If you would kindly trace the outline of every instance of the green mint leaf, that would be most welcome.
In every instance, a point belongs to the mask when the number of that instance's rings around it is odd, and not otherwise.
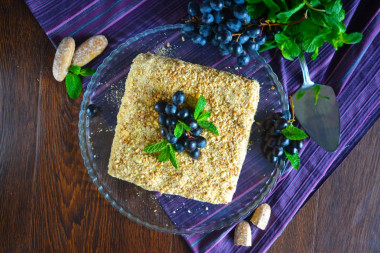
[[[96,71],[95,69],[89,68],[84,68],[86,69],[83,69],[80,71],[80,75],[84,76],[84,77],[93,75]]]
[[[169,145],[170,151],[170,160],[173,166],[177,169],[179,169],[178,163],[176,157],[176,153],[173,147],[173,145]]]
[[[290,17],[294,14],[299,11],[305,6],[305,2],[302,2],[295,6],[291,9],[287,11],[280,12],[276,15],[279,23],[288,23]]]
[[[247,0],[247,6],[246,8],[249,14],[252,19],[256,19],[262,16],[268,9],[266,5],[260,1],[251,0]]]
[[[300,166],[300,158],[298,152],[296,154],[292,155],[287,152],[284,149],[284,152],[289,161],[294,169],[298,170]]]
[[[205,98],[201,95],[200,95],[197,103],[195,109],[194,113],[194,117],[196,120],[202,111],[203,113],[204,107],[205,109],[206,102]]]
[[[216,135],[219,135],[219,133],[215,125],[212,123],[208,121],[198,121],[198,125],[207,130]]]
[[[202,121],[207,120],[211,115],[211,113],[209,112],[205,112],[200,115],[199,116],[197,120]]]
[[[314,7],[318,7],[316,6],[321,4],[319,0],[311,0],[310,3],[311,6]]]
[[[168,142],[169,141],[165,140],[163,141],[149,145],[144,148],[144,151],[148,153],[153,153],[158,152],[164,150],[167,146]]]
[[[319,54],[319,48],[317,48],[313,53],[311,57],[312,60],[315,60]]]
[[[174,130],[174,135],[176,138],[180,138],[183,132],[183,124],[182,124],[179,122],[178,121]]]
[[[273,40],[269,40],[271,41],[266,41],[266,43],[265,44],[261,46],[259,51],[260,53],[274,48],[277,48],[277,45],[275,41]]]
[[[342,34],[343,40],[344,43],[347,44],[354,44],[360,42],[362,39],[362,35],[361,33],[353,32],[355,33],[345,34],[347,33]]]
[[[269,11],[273,11],[275,13],[279,11],[280,11],[280,7],[272,0],[263,0],[261,1],[265,3],[264,4],[271,10]]]
[[[178,119],[178,123],[180,123],[186,131],[190,131],[191,130],[190,126],[189,126],[185,123],[179,120]]]
[[[74,74],[78,75],[81,71],[81,67],[79,66],[77,66],[73,65],[75,66],[70,66],[68,70]]]
[[[166,145],[166,146],[163,151],[162,151],[158,157],[158,159],[160,162],[164,162],[168,160],[169,160],[170,156],[170,149],[169,145]]]
[[[326,9],[325,9],[327,14],[331,15],[335,15],[339,13],[340,12],[342,8],[342,4],[341,4],[340,0],[335,0],[337,1],[332,1],[326,4]]]
[[[290,140],[302,140],[309,137],[304,131],[298,128],[291,124],[284,129],[280,131],[284,134],[284,136]]]
[[[305,92],[303,91],[299,91],[296,95],[296,99],[298,100],[302,98],[305,94]]]
[[[71,99],[75,99],[79,97],[81,93],[82,89],[82,84],[81,80],[79,76],[71,73],[68,73],[65,79],[66,88],[69,96],[70,96]]]

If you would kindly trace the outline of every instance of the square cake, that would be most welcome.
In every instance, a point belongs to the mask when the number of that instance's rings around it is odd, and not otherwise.
[[[249,79],[226,72],[170,58],[147,53],[138,55],[134,60],[127,78],[125,86],[125,92],[117,118],[117,124],[110,157],[108,169],[109,175],[135,184],[147,190],[178,195],[188,198],[215,204],[225,204],[230,202],[236,189],[237,183],[247,150],[251,127],[258,104],[259,98],[259,85],[257,81]],[[208,101],[205,110],[211,112],[210,120],[216,126],[219,132],[219,137],[205,130],[201,133],[207,140],[207,148],[202,149],[200,158],[196,160],[191,158],[186,152],[176,154],[180,169],[175,169],[170,162],[159,162],[157,158],[158,154],[150,154],[143,151],[144,147],[163,140],[160,134],[161,127],[158,121],[158,114],[154,109],[155,103],[161,100],[169,102],[175,92],[180,90],[184,92],[189,106],[194,108],[200,94]]]

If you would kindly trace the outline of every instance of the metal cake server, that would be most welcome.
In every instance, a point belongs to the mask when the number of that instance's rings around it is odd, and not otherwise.
[[[329,86],[315,84],[310,78],[308,69],[303,52],[302,52],[299,58],[300,63],[303,75],[304,82],[301,87],[292,96],[294,107],[295,116],[312,139],[320,146],[327,151],[334,152],[337,148],[339,144],[340,134],[340,115],[336,96],[333,89]],[[315,101],[317,91],[319,90],[319,99]]]

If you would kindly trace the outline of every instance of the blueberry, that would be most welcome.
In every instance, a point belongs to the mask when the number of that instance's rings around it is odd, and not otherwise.
[[[287,138],[283,135],[282,135],[278,138],[277,143],[277,145],[280,146],[284,147],[289,145],[290,143],[289,139]]]
[[[272,152],[273,156],[277,156],[278,157],[282,156],[284,152],[283,151],[283,147],[281,147],[277,146],[273,148]]]
[[[219,42],[215,37],[211,39],[211,44],[216,47],[220,46],[219,45]]]
[[[174,145],[174,149],[179,153],[183,152],[185,148],[184,147],[181,143],[175,143]]]
[[[201,4],[200,7],[200,11],[202,14],[206,14],[211,12],[212,10],[212,8],[211,8],[209,3],[207,2],[205,2]]]
[[[302,149],[303,145],[303,142],[299,140],[297,141],[298,140],[295,140],[291,141],[290,145],[293,147],[297,148],[298,150]]]
[[[266,42],[267,38],[267,37],[265,34],[263,35],[262,36],[255,39],[256,43],[261,46],[262,45]]]
[[[248,15],[248,11],[247,10],[244,6],[235,6],[233,9],[233,13],[234,17],[240,20],[245,20]]]
[[[166,126],[166,122],[167,116],[165,113],[160,113],[159,118],[159,120],[158,120],[160,124],[164,126],[165,124]]]
[[[198,128],[191,132],[192,136],[200,136],[203,131],[203,129],[202,128],[198,126]]]
[[[200,153],[199,149],[195,148],[197,149],[192,150],[194,151],[189,151],[189,153],[190,157],[194,159],[198,159],[200,155]]]
[[[267,131],[265,131],[262,136],[263,143],[264,142],[266,142],[271,136],[269,132]]]
[[[202,37],[206,37],[205,38],[210,36],[212,34],[212,30],[210,25],[200,25],[199,29],[199,33]]]
[[[273,155],[274,154],[270,153],[266,156],[266,159],[272,163],[276,163],[278,161],[278,157]]]
[[[87,114],[89,118],[92,118],[96,116],[99,110],[97,106],[95,104],[91,104],[87,106],[86,110],[86,114]]]
[[[288,145],[290,146],[285,147],[285,151],[290,154],[293,155],[297,153],[298,151],[299,150],[295,147]]]
[[[198,44],[202,46],[206,45],[207,41],[206,38],[202,37],[202,38]]]
[[[154,106],[154,108],[157,112],[162,113],[165,111],[165,108],[167,104],[165,101],[158,101]]]
[[[224,24],[219,24],[217,28],[217,31],[216,32],[228,31],[228,27]]]
[[[201,136],[197,137],[196,140],[197,148],[205,148],[207,144],[207,142],[205,138]]]
[[[272,116],[272,118],[276,120],[280,118],[284,117],[283,113],[277,112],[278,113],[274,113]]]
[[[264,121],[262,125],[264,129],[265,130],[270,130],[274,125],[274,121],[272,119],[268,119]]]
[[[277,138],[273,136],[271,137],[266,141],[265,146],[267,146],[271,148],[275,147],[277,143]]]
[[[274,124],[274,127],[279,130],[281,130],[287,127],[288,125],[288,121],[286,119],[282,118],[278,119],[277,119]]]
[[[176,106],[172,104],[168,104],[167,106],[166,104],[165,110],[166,114],[171,115],[175,115],[177,111],[177,107]]]
[[[231,19],[226,22],[226,24],[228,29],[232,32],[239,32],[239,29],[240,31],[242,25],[240,20],[235,19]]]
[[[214,15],[214,19],[215,23],[219,24],[223,22],[225,18],[224,14],[222,13],[224,12],[219,11],[217,12],[215,12]]]
[[[191,1],[188,4],[188,12],[190,16],[196,16],[198,14],[199,8],[199,7],[195,2]]]
[[[236,3],[234,4],[242,5],[240,4],[244,4],[245,0],[234,0],[232,1]]]
[[[225,45],[227,44],[222,44],[222,42],[219,46],[219,53],[221,56],[225,56],[230,54],[230,52],[227,46]]]
[[[205,24],[212,24],[214,21],[214,16],[212,14],[208,13],[207,14],[203,14],[202,17],[202,22]]]
[[[224,0],[224,5],[228,7],[230,7],[232,4],[232,0]]]
[[[274,148],[269,146],[265,144],[263,145],[261,145],[261,147],[262,151],[265,156],[269,153],[271,153],[273,149]]]
[[[196,149],[197,145],[197,144],[194,138],[189,138],[184,142],[184,146],[186,150],[190,152]]]
[[[248,42],[244,44],[244,50],[247,52],[251,53],[255,51],[258,51],[260,46],[255,42],[251,40],[249,41]]]
[[[194,43],[199,44],[202,40],[202,36],[198,34],[194,33],[192,37],[191,38]]]
[[[189,110],[189,114],[188,118],[194,119],[194,108],[186,108]]]
[[[190,22],[189,22],[185,24],[182,29],[184,32],[191,32],[195,30],[195,26],[194,23]]]
[[[186,122],[189,127],[190,125],[191,131],[193,131],[198,128],[198,124],[196,120],[192,119],[191,119]]]
[[[223,8],[224,4],[223,0],[210,0],[210,5],[213,10],[217,11],[221,11]]]
[[[243,49],[242,45],[239,43],[234,41],[230,44],[229,49],[230,53],[234,56],[237,57],[242,54],[244,50]]]
[[[244,44],[250,39],[248,35],[244,34],[240,36],[238,40],[239,43]]]
[[[223,44],[226,44],[230,42],[231,40],[232,42],[232,36],[231,32],[227,30],[225,30],[218,32],[216,35],[216,40]]]
[[[185,94],[181,91],[177,91],[173,96],[173,98],[172,99],[174,104],[176,105],[180,105],[184,103],[185,99]]]
[[[171,116],[170,116],[166,118],[166,126],[172,126],[176,125],[177,119],[175,117]]]
[[[162,137],[165,139],[167,138],[168,132],[167,128],[163,127],[160,132]]]
[[[248,65],[250,60],[250,59],[249,55],[245,54],[240,54],[242,55],[238,56],[237,63],[238,61],[238,66],[243,67]]]
[[[249,27],[247,30],[246,34],[251,38],[256,38],[260,35],[261,31],[260,28],[256,27]]]
[[[167,139],[169,143],[174,144],[178,141],[178,138],[173,135],[175,134],[170,133],[167,135]]]
[[[277,129],[273,126],[274,127],[271,127],[268,131],[271,135],[275,136],[279,136],[281,133],[281,131]]]
[[[177,117],[182,120],[186,119],[189,115],[189,110],[187,108],[184,108],[180,109],[177,113]]]

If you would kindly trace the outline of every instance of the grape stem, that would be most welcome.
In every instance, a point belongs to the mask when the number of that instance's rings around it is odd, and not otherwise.
[[[289,96],[289,97],[291,104],[292,113],[292,117],[289,121],[290,125],[291,123],[292,125],[295,120],[294,107],[294,105],[293,100],[291,96]]]

